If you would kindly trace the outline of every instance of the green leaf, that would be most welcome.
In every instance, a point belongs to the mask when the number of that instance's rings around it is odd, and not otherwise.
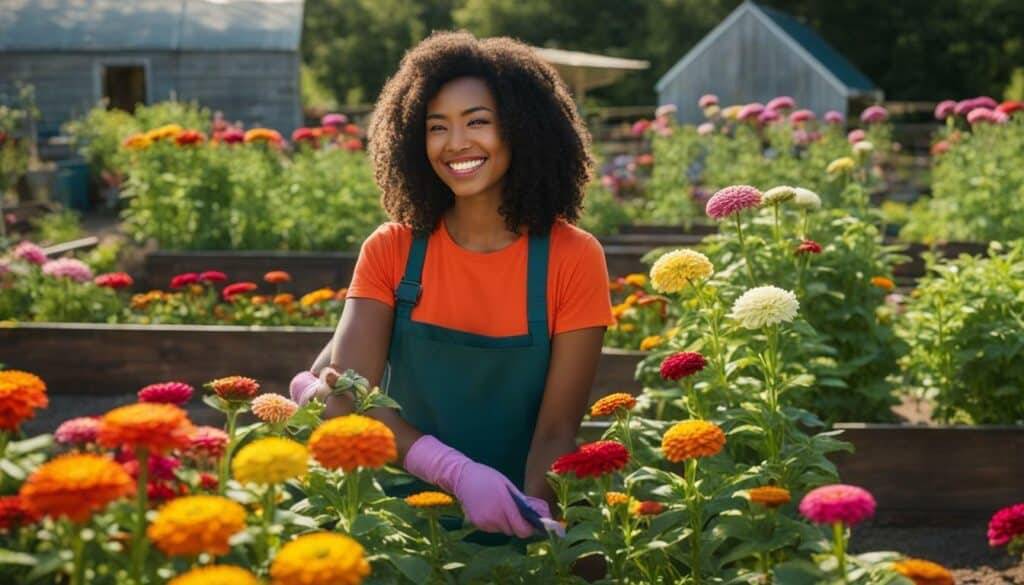
[[[14,551],[6,549],[0,549],[0,565],[10,565],[33,566],[37,565],[38,559],[34,556],[26,553]]]
[[[4,458],[0,460],[0,470],[6,475],[17,481],[23,481],[27,475],[25,471],[18,465],[8,459]]]
[[[418,556],[394,554],[389,556],[389,559],[402,574],[411,581],[418,584],[427,582],[433,570],[429,562]]]

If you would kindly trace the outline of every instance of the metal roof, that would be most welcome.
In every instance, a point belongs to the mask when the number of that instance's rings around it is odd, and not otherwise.
[[[201,51],[246,50],[293,51],[298,49],[301,32],[304,0],[0,0],[0,51],[196,50]]]

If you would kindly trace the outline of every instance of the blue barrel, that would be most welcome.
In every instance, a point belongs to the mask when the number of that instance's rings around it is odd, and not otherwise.
[[[66,208],[85,212],[89,206],[88,192],[89,188],[89,167],[85,161],[76,159],[69,159],[56,162],[58,168],[52,197],[55,202],[59,202]]]

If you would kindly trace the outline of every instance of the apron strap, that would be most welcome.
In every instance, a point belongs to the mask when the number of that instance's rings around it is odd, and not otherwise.
[[[395,292],[396,304],[396,316],[405,319],[409,319],[413,309],[419,301],[422,290],[421,279],[427,244],[427,236],[413,238],[413,240],[405,269],[405,273]]]
[[[530,334],[534,336],[535,341],[548,336],[547,285],[549,246],[549,234],[539,236],[529,236],[527,288],[527,314]]]

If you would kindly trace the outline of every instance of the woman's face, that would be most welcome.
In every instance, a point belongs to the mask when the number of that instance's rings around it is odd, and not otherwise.
[[[510,162],[510,151],[502,136],[495,100],[484,80],[473,77],[461,77],[446,83],[427,104],[426,129],[426,147],[427,155],[435,172],[457,197],[484,195],[500,195]]]

